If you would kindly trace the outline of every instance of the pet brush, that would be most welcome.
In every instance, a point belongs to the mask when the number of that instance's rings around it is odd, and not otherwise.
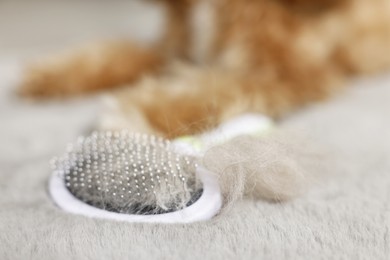
[[[170,142],[157,137],[132,133],[122,131],[120,132],[97,132],[85,138],[80,138],[77,143],[69,147],[67,153],[62,157],[53,160],[54,173],[50,181],[49,188],[52,197],[56,204],[66,211],[91,217],[103,218],[134,222],[183,223],[205,220],[214,216],[220,209],[222,202],[218,184],[212,173],[197,165],[196,158],[182,155]]]
[[[130,133],[126,131],[116,132],[97,132],[88,137],[79,139],[77,143],[69,147],[68,151],[63,157],[53,160],[53,173],[49,187],[51,196],[60,207],[69,212],[94,217],[139,222],[184,223],[205,220],[214,216],[220,209],[222,201],[218,183],[215,176],[203,167],[197,165],[196,160],[211,146],[216,145],[242,134],[261,135],[272,129],[272,121],[266,117],[259,115],[247,114],[226,122],[216,129],[207,133],[197,136],[187,136],[179,138],[171,142],[152,136]]]

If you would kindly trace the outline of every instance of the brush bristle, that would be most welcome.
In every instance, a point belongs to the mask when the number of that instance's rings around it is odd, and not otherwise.
[[[179,155],[169,141],[154,136],[131,133],[126,131],[116,132],[96,132],[85,138],[80,138],[76,144],[70,146],[67,152],[63,157],[54,160],[54,171],[62,176],[69,191],[77,198],[93,206],[110,211],[131,214],[159,214],[179,210],[194,202],[201,193],[201,185],[196,176],[196,163],[194,158]]]

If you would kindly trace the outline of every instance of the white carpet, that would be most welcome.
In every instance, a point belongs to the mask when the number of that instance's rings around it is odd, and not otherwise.
[[[13,96],[12,89],[18,77],[18,62],[3,59],[0,63],[0,206],[0,259],[204,259],[390,259],[390,76],[385,76],[356,81],[345,93],[329,102],[312,106],[295,114],[281,123],[282,128],[310,134],[312,139],[330,152],[323,159],[326,166],[317,168],[318,173],[329,176],[328,180],[318,185],[309,193],[294,201],[282,204],[246,200],[236,204],[233,210],[210,222],[187,225],[154,225],[119,223],[92,219],[66,214],[54,206],[47,194],[47,181],[50,174],[48,162],[52,156],[62,152],[65,144],[92,127],[99,105],[95,98],[74,100],[64,102],[38,103],[22,101]]]
[[[125,32],[142,39],[151,39],[149,33],[158,23],[151,24],[150,13],[146,14],[144,9],[130,1],[86,1],[0,1],[0,162],[0,259],[203,259],[390,259],[390,75],[355,81],[347,91],[329,102],[312,106],[298,112],[281,122],[281,128],[310,135],[311,140],[326,151],[321,166],[314,168],[315,173],[328,177],[326,181],[317,184],[308,194],[291,202],[280,204],[247,200],[236,204],[231,211],[210,222],[187,225],[153,225],[131,224],[89,219],[66,214],[53,205],[47,194],[47,182],[50,172],[48,162],[52,156],[63,152],[65,144],[91,128],[100,107],[97,97],[63,102],[35,103],[17,99],[12,92],[17,79],[21,60],[15,59],[97,38],[115,36]]]

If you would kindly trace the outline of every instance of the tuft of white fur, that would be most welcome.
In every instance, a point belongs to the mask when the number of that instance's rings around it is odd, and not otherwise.
[[[134,106],[125,106],[120,99],[116,96],[111,94],[107,94],[102,97],[102,110],[98,119],[97,120],[97,129],[102,130],[118,130],[125,129],[134,132],[140,132],[150,134],[155,134],[150,130],[152,129],[140,111]]]

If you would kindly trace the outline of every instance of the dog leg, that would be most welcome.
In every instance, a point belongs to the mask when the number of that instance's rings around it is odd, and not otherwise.
[[[75,52],[54,57],[50,59],[30,66],[26,71],[21,85],[18,92],[22,95],[37,97],[77,95],[115,87],[138,80],[143,74],[157,70],[163,64],[163,58],[153,50],[142,48],[132,43],[126,42],[113,42],[92,46],[88,46]]]

